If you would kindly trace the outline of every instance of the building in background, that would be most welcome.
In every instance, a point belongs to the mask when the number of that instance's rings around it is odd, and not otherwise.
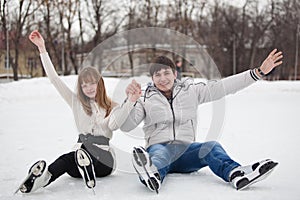
[[[27,78],[40,77],[43,75],[43,71],[41,65],[40,59],[39,58],[39,54],[35,48],[29,42],[27,37],[22,37],[18,46],[19,50],[19,56],[18,77],[21,78]],[[10,57],[9,64],[8,66],[7,51],[7,44],[6,44],[4,32],[0,32],[0,79],[12,79],[13,75],[13,68],[15,61],[15,48],[13,42],[9,42],[9,53]],[[10,32],[8,37],[13,38],[14,36],[14,32]]]

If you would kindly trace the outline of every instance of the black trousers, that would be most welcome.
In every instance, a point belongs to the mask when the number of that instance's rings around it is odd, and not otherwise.
[[[51,174],[52,175],[47,185],[54,181],[59,177],[65,173],[69,174],[71,177],[78,178],[82,178],[75,161],[75,151],[62,155],[52,163],[49,165],[48,170]],[[98,150],[93,150],[91,151],[97,151],[97,155],[93,152],[92,153],[83,145],[82,144],[82,148],[86,150],[90,155],[93,162],[96,177],[103,177],[109,175],[110,175],[113,170],[114,163],[114,159],[110,152],[101,149],[96,147],[97,149]]]

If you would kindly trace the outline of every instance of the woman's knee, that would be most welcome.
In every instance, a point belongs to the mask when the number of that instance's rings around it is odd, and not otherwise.
[[[94,163],[94,167],[95,175],[98,177],[104,177],[109,175],[113,172],[114,168],[113,170],[113,165],[110,164],[108,165],[98,161]]]

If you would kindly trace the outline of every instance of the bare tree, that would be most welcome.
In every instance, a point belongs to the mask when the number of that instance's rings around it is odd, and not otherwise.
[[[214,4],[208,6],[208,13],[209,13],[206,19],[207,20],[207,24],[203,24],[206,26],[205,35],[203,40],[206,46],[207,46],[207,50],[208,52],[214,60],[219,69],[222,74],[222,75],[226,75],[227,69],[226,71],[226,66],[228,66],[228,60],[225,59],[229,56],[225,56],[223,55],[229,52],[224,52],[224,36],[225,38],[228,31],[228,27],[224,25],[225,23],[225,19],[222,14],[222,10],[225,6],[218,1],[214,1]],[[209,78],[210,78],[210,71],[206,72]]]
[[[23,36],[25,27],[25,23],[29,16],[30,16],[38,9],[39,5],[39,1],[29,0],[28,1],[20,0],[17,5],[17,12],[15,12],[12,16],[12,30],[14,30],[14,34],[12,36],[13,46],[15,59],[11,60],[13,69],[13,78],[14,80],[18,80],[18,75],[19,55],[19,47],[20,41]]]
[[[87,23],[95,33],[93,38],[94,46],[95,46],[101,42],[105,39],[111,36],[117,32],[120,26],[124,19],[124,17],[118,18],[114,17],[114,15],[117,15],[117,12],[119,8],[111,3],[110,1],[106,0],[88,0],[86,2],[88,10]],[[110,26],[110,24],[114,24],[114,26]]]
[[[70,74],[72,69],[74,69],[76,75],[78,72],[78,66],[79,64],[76,56],[78,49],[78,40],[73,38],[75,34],[72,29],[74,24],[77,19],[76,18],[79,7],[79,0],[62,1],[60,0],[56,0],[52,2],[48,1],[44,1],[44,10],[43,14],[46,23],[45,28],[49,45],[56,59],[56,63],[60,66],[60,70],[62,74],[66,75]]]
[[[78,14],[79,28],[79,33],[80,43],[79,47],[78,52],[79,53],[81,54],[80,59],[80,64],[82,64],[84,59],[83,52],[83,48],[85,44],[85,41],[83,36],[84,32],[83,26],[84,22],[83,21],[82,11],[83,7],[82,9],[82,4],[81,2],[78,10]]]
[[[5,44],[8,44],[5,48],[6,48],[6,53],[7,51],[6,58],[8,63],[10,63],[11,57],[10,52],[8,46],[9,46],[8,34],[9,36],[9,29],[7,20],[8,16],[7,9],[7,0],[1,0],[0,11],[0,19],[1,27],[3,31],[4,38]]]
[[[249,13],[250,11],[249,15],[252,16],[251,19],[250,23],[251,28],[250,41],[250,56],[249,66],[254,66],[256,58],[257,48],[265,46],[266,40],[265,42],[267,30],[269,30],[271,25],[272,25],[274,18],[274,11],[275,3],[273,0],[270,2],[270,6],[267,6],[260,10],[259,6],[259,2],[257,0],[255,1],[254,1],[252,5],[252,10],[250,7]]]
[[[92,40],[90,44],[91,48],[93,48],[101,42],[115,34],[119,29],[122,23],[125,19],[125,16],[119,16],[118,14],[119,6],[113,5],[110,1],[106,0],[87,0],[86,3],[87,8],[87,13],[86,24],[90,27],[90,31],[95,32],[90,35],[93,35]],[[102,51],[100,51],[97,56],[100,63],[97,64],[101,72],[102,71],[103,65],[101,57],[102,57]],[[91,63],[94,64],[96,57],[93,57]]]
[[[205,30],[207,30],[208,22],[206,19],[206,8],[208,7],[208,3],[205,1],[203,1],[195,5],[195,16],[194,25],[191,33],[194,39],[202,43],[203,41],[203,40],[207,34],[205,34]]]
[[[292,79],[299,78],[299,63],[296,62],[299,58],[299,54],[297,51],[297,46],[299,47],[299,39],[298,44],[296,43],[297,33],[299,35],[299,29],[297,30],[300,24],[300,15],[299,17],[300,9],[300,2],[293,0],[282,0],[284,1],[277,2],[275,6],[275,12],[274,21],[269,31],[268,35],[270,39],[268,44],[265,46],[275,46],[284,52],[284,63],[285,67],[281,67],[280,69],[276,69],[277,73],[273,74],[279,76],[280,79]]]
[[[170,28],[180,32],[186,35],[192,35],[193,30],[195,26],[195,24],[193,20],[193,16],[197,2],[191,0],[187,0],[179,1],[174,0],[169,2],[169,13],[166,20],[167,26]],[[182,45],[181,49],[183,57],[186,57],[186,47]],[[182,60],[182,71],[186,71],[186,64],[185,60]],[[177,56],[173,52],[173,60],[175,60]]]
[[[246,61],[248,62],[246,48],[250,43],[250,34],[251,30],[250,25],[250,18],[247,13],[250,1],[247,0],[241,8],[226,4],[222,6],[221,10],[223,21],[222,32],[220,36],[221,42],[221,46],[225,52],[221,57],[223,65],[222,69],[223,75],[227,76],[231,74],[234,74],[240,71],[244,70],[242,66],[247,66]]]
[[[257,61],[257,50],[265,45],[267,32],[272,24],[274,17],[273,15],[274,7],[273,1],[272,0],[270,6],[260,10],[259,6],[259,2],[256,0],[247,0],[244,4],[241,9],[230,5],[225,4],[220,8],[222,15],[225,20],[224,22],[224,26],[220,26],[222,34],[220,36],[221,46],[230,54],[230,59],[225,59],[224,55],[220,57],[224,60],[222,62],[232,67],[221,68],[225,75],[227,75],[248,69],[249,67],[253,67],[258,64]]]
[[[47,49],[51,52],[53,62],[55,66],[59,66],[58,73],[69,74],[73,68],[76,74],[84,58],[84,53],[90,51],[100,43],[121,30],[130,30],[143,27],[166,27],[190,36],[205,46],[224,76],[239,72],[258,65],[265,55],[264,53],[275,47],[285,52],[284,66],[272,73],[282,79],[297,77],[299,73],[299,60],[300,2],[295,0],[269,0],[263,4],[257,0],[246,0],[242,7],[237,7],[222,0],[204,1],[184,0],[180,1],[170,0],[164,2],[157,0],[130,0],[114,3],[108,0],[88,0],[84,1],[74,0],[67,1],[63,0],[19,0],[13,5],[16,12],[10,12],[11,29],[9,37],[10,46],[13,51],[7,51],[10,62],[13,68],[14,80],[18,80],[20,46],[22,39],[34,28],[38,28],[41,32],[45,32]],[[128,60],[134,76],[134,57],[136,52],[132,45],[146,43],[151,40],[152,35],[138,38],[123,38],[122,44],[127,46]],[[7,4],[11,3],[6,0],[0,0],[0,23],[4,40],[8,41],[7,35],[8,31],[7,12]],[[155,56],[157,49],[157,45],[152,43],[151,50],[144,51],[146,61]],[[183,60],[183,71],[186,71],[187,63]],[[186,50],[183,46],[181,54],[185,57]],[[99,52],[97,60],[101,60],[102,53]],[[174,53],[173,59],[179,56]],[[100,71],[102,64],[98,62]],[[294,41],[298,39],[298,44]],[[171,40],[167,42],[172,44]]]
[[[128,30],[130,30],[136,27],[135,21],[135,17],[137,10],[136,11],[137,4],[132,0],[127,0],[130,2],[126,2],[126,8],[124,9],[128,9],[124,12],[128,13],[125,15],[127,15],[128,21],[125,27]],[[131,76],[134,76],[134,72],[133,57],[133,51],[134,47],[131,41],[133,39],[129,36],[131,35],[127,35],[127,52],[130,66],[131,72]]]
[[[161,7],[160,2],[153,0],[145,0],[140,2],[140,6],[141,8],[136,17],[136,20],[134,20],[140,22],[136,24],[136,27],[159,27],[159,12],[160,12],[162,8]],[[148,60],[152,60],[152,58],[156,56],[157,49],[156,48],[156,44],[154,43],[152,43],[151,47],[151,51],[146,51],[146,55],[145,59]],[[146,17],[142,17],[145,15],[146,15]],[[151,35],[147,36],[150,37],[151,37]]]
[[[76,15],[78,11],[80,3],[79,0],[71,0],[66,3],[66,7],[67,11],[65,16],[67,25],[66,32],[67,41],[67,46],[66,53],[68,58],[70,59],[71,63],[72,64],[75,71],[75,74],[78,74],[79,62],[78,64],[77,56],[78,48],[79,44],[74,44],[75,41],[79,41],[77,40],[72,41],[72,27],[76,19],[75,18]],[[70,73],[70,69],[69,68],[66,72],[69,74]]]
[[[125,30],[131,30],[136,28],[153,27],[158,27],[160,22],[159,17],[159,13],[161,6],[159,2],[154,0],[146,0],[140,1],[128,0],[124,5],[124,11],[126,14],[126,22],[124,26],[123,26]],[[156,44],[152,42],[152,35],[146,34],[148,33],[142,34],[137,35],[133,33],[133,34],[126,34],[127,46],[127,53],[129,61],[132,76],[135,74],[134,69],[133,59],[135,52],[133,52],[135,45],[151,45],[150,52],[149,49],[143,51],[145,54],[144,60],[149,60],[155,56],[156,52]]]
[[[61,24],[60,22],[61,18],[56,16],[60,16],[59,10],[58,8],[59,0],[52,1],[48,0],[44,0],[36,13],[35,13],[37,26],[36,29],[38,29],[43,34],[46,41],[46,46],[51,56],[54,66],[59,74],[64,74],[64,70],[62,56],[62,50],[64,47],[64,43],[62,38],[61,29]],[[43,75],[45,75],[45,73],[43,70]]]

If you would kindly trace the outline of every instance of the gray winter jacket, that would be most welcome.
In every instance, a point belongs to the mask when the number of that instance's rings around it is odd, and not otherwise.
[[[175,141],[181,141],[190,143],[195,141],[197,122],[197,109],[200,104],[216,100],[245,88],[255,82],[259,78],[254,74],[254,70],[249,70],[239,74],[215,81],[208,81],[207,84],[203,83],[195,83],[193,80],[189,79],[182,81],[176,80],[173,89],[172,99],[168,100],[153,84],[149,85],[144,94],[138,101],[124,124],[120,127],[122,131],[128,132],[136,127],[144,120],[144,124],[143,128],[145,135],[146,148],[154,144]]]

